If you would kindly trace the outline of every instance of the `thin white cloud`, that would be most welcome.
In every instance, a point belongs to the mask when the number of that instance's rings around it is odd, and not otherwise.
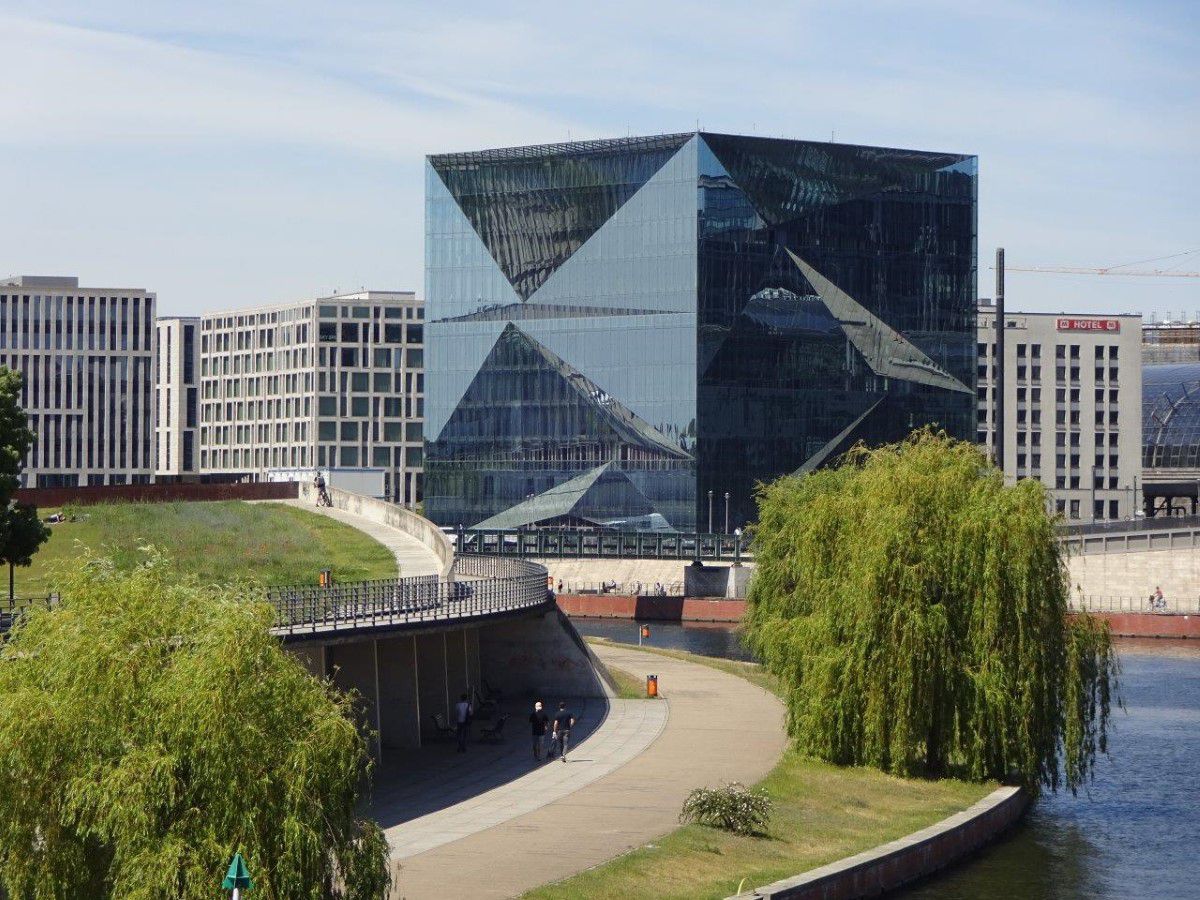
[[[559,133],[563,128],[550,117],[481,95],[464,92],[381,96],[358,86],[323,77],[296,66],[201,51],[140,37],[0,16],[0,58],[5,59],[5,89],[0,92],[0,118],[16,126],[0,130],[0,144],[61,146],[65,142],[145,144],[236,140],[321,147],[376,156],[410,159],[439,146],[471,144],[501,135],[515,141],[532,133]]]

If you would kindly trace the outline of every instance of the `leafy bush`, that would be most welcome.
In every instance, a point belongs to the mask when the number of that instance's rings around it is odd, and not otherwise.
[[[764,788],[748,789],[737,781],[720,788],[698,788],[692,791],[685,801],[680,816],[680,822],[703,824],[744,835],[764,834],[768,826],[773,804]]]

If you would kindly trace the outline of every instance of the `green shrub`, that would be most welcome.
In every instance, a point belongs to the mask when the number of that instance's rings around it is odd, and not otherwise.
[[[748,789],[737,781],[720,788],[700,788],[693,790],[685,801],[680,816],[680,821],[686,823],[698,823],[745,835],[758,835],[766,833],[772,809],[772,800],[763,788]]]

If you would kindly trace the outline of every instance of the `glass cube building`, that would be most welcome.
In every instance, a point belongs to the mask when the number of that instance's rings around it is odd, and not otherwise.
[[[977,160],[974,156],[697,132],[436,155],[426,164],[426,514],[442,525],[495,528],[547,525],[693,530],[725,528],[727,492],[730,530],[754,519],[754,485],[784,474],[813,470],[855,444],[892,441],[929,422],[965,440],[974,436]]]

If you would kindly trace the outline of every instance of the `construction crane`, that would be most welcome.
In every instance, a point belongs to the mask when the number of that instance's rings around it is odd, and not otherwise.
[[[1054,266],[1020,266],[1006,265],[1006,270],[1010,272],[1020,272],[1066,274],[1109,276],[1200,278],[1200,271],[1179,271],[1178,267],[1186,262],[1187,258],[1200,254],[1200,248],[1166,256],[1142,260],[1106,267],[1093,268]],[[1166,268],[1140,269],[1128,268],[1147,263],[1161,262],[1166,260],[1178,260],[1175,264]]]

